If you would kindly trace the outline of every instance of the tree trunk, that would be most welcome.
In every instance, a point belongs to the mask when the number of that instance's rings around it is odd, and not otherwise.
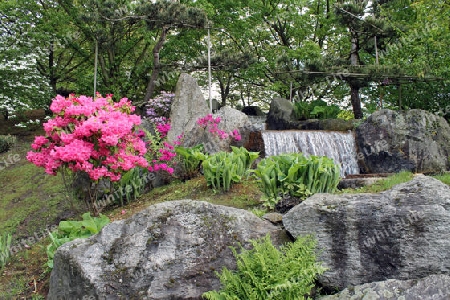
[[[163,27],[162,30],[160,37],[157,43],[154,47],[152,53],[153,51],[153,71],[146,88],[146,93],[144,97],[144,103],[148,102],[148,101],[153,95],[155,88],[156,84],[155,84],[161,70],[161,66],[159,58],[159,54],[163,46],[166,39],[169,28],[167,27]]]
[[[359,90],[360,88],[361,87],[350,84],[351,92],[351,101],[354,115],[355,119],[362,119],[363,117],[363,115],[361,107],[361,103],[359,95]]]
[[[352,83],[350,80],[349,84],[351,89],[351,101],[354,115],[355,119],[362,119],[363,117],[361,106],[361,102],[359,94],[360,86],[356,83]],[[360,66],[359,47],[359,38],[358,33],[354,30],[350,28],[351,36],[351,48],[350,61],[350,65],[355,66]]]
[[[55,75],[54,56],[54,41],[52,40],[50,41],[49,52],[49,59],[48,63],[49,73],[49,83],[52,89],[53,94],[57,95],[56,94],[57,86],[57,79]]]

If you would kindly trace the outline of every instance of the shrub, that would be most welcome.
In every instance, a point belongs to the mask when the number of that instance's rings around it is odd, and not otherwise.
[[[111,96],[103,97],[98,93],[96,99],[84,96],[76,97],[72,95],[67,98],[58,95],[53,101],[50,108],[54,114],[53,118],[44,123],[45,136],[37,136],[32,145],[33,151],[28,152],[27,159],[39,167],[43,167],[48,174],[55,175],[66,167],[74,172],[82,172],[87,173],[94,184],[89,191],[89,207],[96,213],[94,205],[97,197],[99,180],[106,178],[112,181],[120,180],[121,174],[137,166],[147,167],[148,163],[144,156],[147,150],[137,131],[137,127],[141,121],[139,116],[131,114],[135,109],[126,98],[122,98],[118,103],[114,103]]]
[[[98,233],[102,228],[110,222],[109,218],[105,216],[100,214],[99,217],[91,217],[89,212],[82,215],[82,221],[62,221],[60,222],[57,230],[49,234],[51,241],[46,250],[48,258],[47,266],[50,268],[53,268],[53,261],[54,255],[57,249],[62,245],[77,238],[86,238]]]
[[[249,168],[259,154],[256,152],[250,152],[243,148],[232,147],[232,152],[219,152],[207,158],[202,164],[204,175],[207,181],[207,185],[215,189],[227,191],[230,189],[232,183],[240,182],[242,177],[247,173]]]
[[[171,106],[175,96],[175,94],[166,92],[161,90],[161,94],[154,98],[149,100],[146,106],[146,114],[147,118],[151,120],[155,125],[168,123],[169,121]]]
[[[316,256],[315,252],[316,242],[311,236],[299,237],[294,243],[290,243],[283,246],[278,250],[271,242],[269,235],[258,241],[251,241],[253,247],[250,251],[242,248],[239,255],[235,248],[231,248],[237,261],[237,271],[233,272],[224,267],[221,274],[216,273],[220,279],[222,287],[220,291],[210,291],[203,294],[204,298],[212,300],[233,299],[263,300],[274,299],[300,299],[309,294],[314,286],[314,282],[317,276],[321,274],[326,270],[321,264],[316,262]]]
[[[339,165],[335,164],[333,160],[327,157],[305,156],[301,153],[293,153],[269,157],[260,161],[254,173],[258,178],[259,185],[266,198],[264,205],[271,209],[273,209],[281,197],[287,194],[294,197],[305,198],[316,193],[335,191],[340,179],[340,170]]]
[[[237,141],[241,140],[240,132],[236,129],[228,133],[218,128],[218,124],[221,122],[221,118],[219,117],[214,118],[212,114],[208,114],[208,115],[202,118],[199,118],[196,122],[201,128],[206,129],[212,134],[217,136],[221,139],[226,139],[230,137],[235,140]]]
[[[329,105],[325,102],[321,100],[316,100],[311,102],[300,102],[298,101],[294,103],[294,113],[296,118],[300,120],[304,120],[312,118],[323,119],[333,119],[338,118],[339,113],[341,112],[340,108],[336,105]]]
[[[14,144],[15,144],[17,140],[16,136],[8,135],[0,135],[0,153],[3,153],[9,151]]]

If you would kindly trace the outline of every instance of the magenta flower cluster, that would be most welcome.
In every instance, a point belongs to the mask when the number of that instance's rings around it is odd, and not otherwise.
[[[150,159],[153,164],[147,168],[151,171],[158,171],[163,170],[167,172],[172,175],[174,171],[174,169],[168,165],[172,163],[172,159],[176,156],[176,153],[174,147],[171,143],[163,140],[167,135],[167,133],[170,129],[170,124],[168,123],[161,127],[156,126],[159,133],[159,138],[155,137],[148,142],[149,151],[147,155]],[[175,144],[179,144],[177,141]]]
[[[208,115],[202,118],[199,118],[196,123],[201,127],[205,129],[206,129],[213,134],[218,136],[221,139],[226,139],[230,137],[235,140],[237,141],[241,140],[240,132],[236,129],[230,132],[231,133],[227,133],[224,131],[219,129],[218,126],[222,118],[218,117],[214,118],[212,114],[208,114]]]
[[[39,167],[43,167],[48,174],[56,175],[57,171],[62,167],[67,167],[75,172],[81,171],[87,173],[93,181],[108,177],[112,182],[120,179],[122,173],[137,166],[148,167],[148,163],[144,156],[147,151],[145,143],[141,138],[142,134],[136,130],[141,121],[139,116],[131,114],[135,109],[125,97],[115,104],[112,100],[112,95],[102,97],[99,93],[95,99],[85,96],[76,97],[72,95],[67,98],[59,95],[54,98],[50,108],[55,116],[44,124],[45,136],[37,136],[32,145],[33,151],[28,152],[27,159]]]

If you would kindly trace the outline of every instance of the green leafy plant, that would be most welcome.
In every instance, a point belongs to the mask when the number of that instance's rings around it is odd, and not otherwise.
[[[354,115],[352,111],[348,110],[342,110],[338,113],[337,117],[338,119],[349,120],[350,120],[354,119]]]
[[[226,268],[223,269],[221,274],[216,273],[220,279],[222,287],[220,291],[210,291],[203,294],[204,298],[212,300],[245,299],[252,300],[283,299],[300,299],[309,294],[314,286],[315,279],[326,270],[320,263],[316,262],[316,253],[315,255],[316,241],[310,236],[300,237],[293,243],[289,243],[277,249],[272,243],[268,234],[263,239],[251,241],[253,247],[250,251],[241,247],[241,253],[238,254],[235,248],[231,248],[237,261],[237,271],[231,271]]]
[[[117,200],[122,207],[124,204],[124,197],[127,203],[137,200],[136,199],[141,196],[146,187],[146,183],[148,182],[147,178],[149,171],[145,168],[135,167],[127,172],[121,177],[120,181],[114,183],[114,190],[122,191],[119,193],[115,193]]]
[[[317,100],[310,102],[298,102],[300,101],[294,103],[294,114],[296,118],[300,120],[304,120],[312,118],[323,119],[336,119],[341,111],[337,105],[329,105],[325,102],[321,100]]]
[[[6,233],[2,235],[4,236],[0,236],[0,269],[4,267],[7,263],[10,257],[10,250],[12,237],[11,234],[7,233]]]
[[[219,152],[209,157],[203,161],[202,165],[207,184],[209,186],[215,189],[226,191],[230,189],[232,183],[240,182],[243,176],[247,174],[249,168],[259,155],[257,152],[250,152],[242,147],[232,147],[232,152]]]
[[[3,153],[9,151],[14,144],[16,143],[17,139],[17,137],[16,136],[8,135],[0,135],[0,153]]]
[[[300,120],[303,120],[310,119],[310,105],[308,102],[298,101],[294,103],[294,113],[296,118]]]
[[[51,241],[46,250],[48,258],[47,265],[49,268],[53,268],[53,261],[54,255],[57,249],[62,245],[77,238],[86,238],[98,233],[102,228],[110,222],[109,218],[101,214],[97,217],[92,217],[89,212],[82,215],[82,221],[62,221],[60,222],[57,230],[52,232],[49,234]]]
[[[201,163],[209,157],[204,152],[203,144],[199,144],[193,147],[188,147],[176,146],[175,149],[181,168],[181,174],[178,175],[184,180],[193,178],[199,174],[200,170]]]
[[[338,116],[340,112],[340,108],[336,105],[330,105],[328,106],[315,106],[311,112],[310,114],[315,118],[320,119],[336,119]]]
[[[310,156],[306,157],[301,153],[293,153],[269,157],[261,160],[253,172],[258,178],[261,191],[265,194],[264,205],[269,208],[273,209],[282,196],[287,194],[294,197],[305,198],[315,193],[328,192],[334,192],[340,180],[340,170],[339,165],[335,164],[333,160],[327,157]]]

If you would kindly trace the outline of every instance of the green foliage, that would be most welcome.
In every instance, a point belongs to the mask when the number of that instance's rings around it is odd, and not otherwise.
[[[254,174],[258,177],[261,190],[266,196],[264,205],[269,208],[273,209],[283,194],[301,198],[305,198],[316,193],[327,192],[327,193],[335,191],[340,179],[340,168],[333,160],[327,157],[305,156],[301,153],[294,153],[268,157],[261,160],[254,171]]]
[[[88,212],[82,215],[82,221],[61,221],[57,230],[49,234],[51,242],[47,247],[47,252],[48,260],[47,265],[49,268],[53,268],[53,261],[54,255],[57,249],[62,245],[77,238],[86,238],[98,233],[102,228],[110,222],[109,218],[105,216],[100,214],[99,217],[91,217],[90,213]]]
[[[224,268],[219,276],[222,286],[221,291],[210,291],[203,294],[204,298],[212,300],[245,299],[252,300],[281,299],[279,300],[294,299],[300,299],[309,294],[314,286],[314,282],[317,276],[321,274],[326,270],[321,264],[316,262],[316,256],[315,252],[316,242],[311,236],[299,237],[294,243],[290,243],[283,246],[278,250],[271,242],[269,234],[266,237],[258,241],[255,240],[251,241],[253,247],[250,251],[241,247],[241,253],[238,255],[236,249],[232,248],[233,253],[237,260],[237,271],[234,272]]]
[[[450,185],[450,173],[446,173],[444,174],[432,176],[433,177],[448,185]]]
[[[11,234],[7,233],[6,233],[2,235],[4,236],[0,236],[0,269],[1,269],[5,266],[8,261],[10,257],[10,250],[12,237]]]
[[[148,177],[149,171],[145,168],[135,167],[124,174],[118,182],[114,183],[114,190],[118,190],[120,191],[115,198],[120,204],[122,206],[124,205],[123,196],[125,196],[126,202],[129,203],[136,200],[137,198],[141,196],[143,192],[148,181],[147,175]]]
[[[338,119],[349,120],[350,120],[354,119],[354,115],[352,111],[348,110],[342,110],[338,113],[337,117]]]
[[[188,147],[176,146],[175,151],[180,162],[181,168],[182,168],[181,173],[179,176],[184,180],[190,179],[195,177],[199,174],[200,170],[200,166],[203,161],[207,159],[208,155],[204,153],[203,144],[200,144],[193,147]]]
[[[340,108],[336,105],[329,105],[325,102],[320,100],[316,100],[311,102],[300,102],[298,101],[294,103],[294,113],[297,119],[304,120],[312,118],[321,119],[333,119],[338,118],[339,113],[341,112]]]
[[[10,150],[12,146],[16,143],[17,139],[16,136],[8,135],[0,135],[0,153],[6,152]]]
[[[250,152],[243,148],[232,147],[232,152],[219,152],[209,157],[203,161],[202,165],[207,184],[214,189],[228,191],[233,183],[241,182],[242,176],[246,175],[251,165],[258,156],[258,152]]]

